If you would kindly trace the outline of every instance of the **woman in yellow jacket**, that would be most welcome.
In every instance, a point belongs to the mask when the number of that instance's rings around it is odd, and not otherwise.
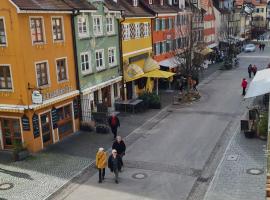
[[[102,183],[102,180],[104,180],[105,174],[105,169],[107,165],[107,155],[105,151],[104,152],[104,148],[99,148],[99,149],[96,155],[96,167],[98,168],[99,172],[99,183]]]

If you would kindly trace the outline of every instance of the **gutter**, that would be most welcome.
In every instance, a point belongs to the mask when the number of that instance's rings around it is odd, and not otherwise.
[[[124,71],[123,60],[122,41],[122,30],[121,26],[122,24],[125,20],[125,16],[123,14],[123,10],[119,11],[121,12],[121,18],[123,15],[123,19],[122,20],[120,19],[116,20],[118,21],[118,27],[119,35],[118,33],[119,39],[119,50],[120,64],[120,68],[122,72],[122,90],[121,92],[122,96],[122,100],[125,100],[126,99],[125,90],[125,86],[124,88],[125,83],[124,78]]]

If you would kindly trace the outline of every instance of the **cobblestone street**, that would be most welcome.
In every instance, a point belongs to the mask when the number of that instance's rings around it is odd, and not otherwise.
[[[208,191],[205,196],[204,200],[222,200],[226,199],[235,200],[265,200],[265,189],[266,175],[266,158],[265,154],[266,146],[266,142],[259,139],[249,139],[245,138],[243,133],[237,132],[235,136],[232,138],[231,143],[228,147],[222,161],[219,166],[213,179]],[[258,169],[258,175],[253,175],[248,172],[252,169]]]

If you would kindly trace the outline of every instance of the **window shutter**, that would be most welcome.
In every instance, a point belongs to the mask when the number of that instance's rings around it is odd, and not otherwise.
[[[140,37],[144,37],[144,23],[140,23]]]

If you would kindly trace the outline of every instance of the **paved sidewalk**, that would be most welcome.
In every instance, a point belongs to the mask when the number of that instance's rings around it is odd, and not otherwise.
[[[265,157],[266,142],[259,139],[249,139],[245,138],[244,134],[238,132],[232,139],[217,170],[208,190],[204,199],[205,200],[264,200],[265,198],[266,167],[266,155]],[[262,170],[263,173],[258,175],[252,175],[247,172],[251,169],[257,169]]]

